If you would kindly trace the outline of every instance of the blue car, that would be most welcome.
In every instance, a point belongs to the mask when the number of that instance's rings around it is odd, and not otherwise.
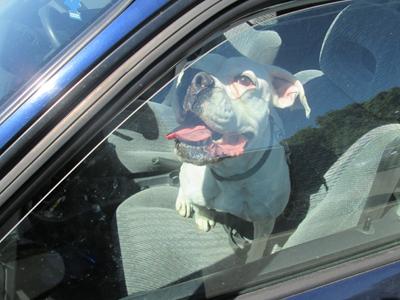
[[[274,299],[376,299],[400,297],[400,123],[400,0],[319,1],[153,0],[9,0],[0,3],[0,295],[4,299]]]

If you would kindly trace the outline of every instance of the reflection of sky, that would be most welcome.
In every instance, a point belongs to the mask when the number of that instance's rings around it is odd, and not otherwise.
[[[393,264],[368,272],[358,275],[330,284],[303,293],[295,296],[290,297],[287,299],[321,299],[328,300],[347,299],[356,297],[367,296],[371,293],[383,296],[384,291],[391,292],[384,289],[388,287],[385,281],[395,276],[400,276],[400,263],[393,263]],[[388,296],[397,296],[400,292],[400,285],[399,283],[394,295],[385,295]]]

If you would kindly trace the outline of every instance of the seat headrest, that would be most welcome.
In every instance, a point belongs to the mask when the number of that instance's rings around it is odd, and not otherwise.
[[[363,101],[375,95],[381,91],[400,85],[400,43],[398,39],[400,30],[400,13],[395,3],[387,1],[371,2],[361,1],[348,6],[335,18],[326,35],[320,52],[320,67],[327,77],[352,98],[356,101]]]
[[[277,32],[270,30],[258,30],[246,23],[244,23],[231,29],[224,34],[229,43],[236,51],[240,55],[247,57],[261,64],[273,64],[282,43],[282,40]],[[226,57],[226,52],[228,52],[225,48],[221,47],[222,55]]]

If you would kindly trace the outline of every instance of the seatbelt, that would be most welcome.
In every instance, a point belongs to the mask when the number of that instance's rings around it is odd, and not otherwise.
[[[371,225],[372,221],[381,218],[385,210],[386,205],[396,189],[400,181],[400,136],[387,145],[382,155],[376,174],[374,181],[371,187],[365,207],[358,224],[361,230],[366,233],[372,233]]]
[[[269,219],[271,220],[260,222],[253,222],[254,230],[253,239],[250,244],[248,250],[246,254],[246,264],[261,259],[264,255],[270,235],[274,229],[275,219]]]

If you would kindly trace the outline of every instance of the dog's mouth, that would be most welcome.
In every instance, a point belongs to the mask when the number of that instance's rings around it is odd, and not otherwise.
[[[245,152],[245,148],[249,138],[247,135],[235,133],[226,133],[222,134],[213,130],[203,123],[190,126],[181,126],[177,128],[165,137],[170,140],[175,139],[177,152],[180,157],[185,161],[199,165],[203,165],[209,163],[213,163],[227,157],[236,157],[241,155]]]

